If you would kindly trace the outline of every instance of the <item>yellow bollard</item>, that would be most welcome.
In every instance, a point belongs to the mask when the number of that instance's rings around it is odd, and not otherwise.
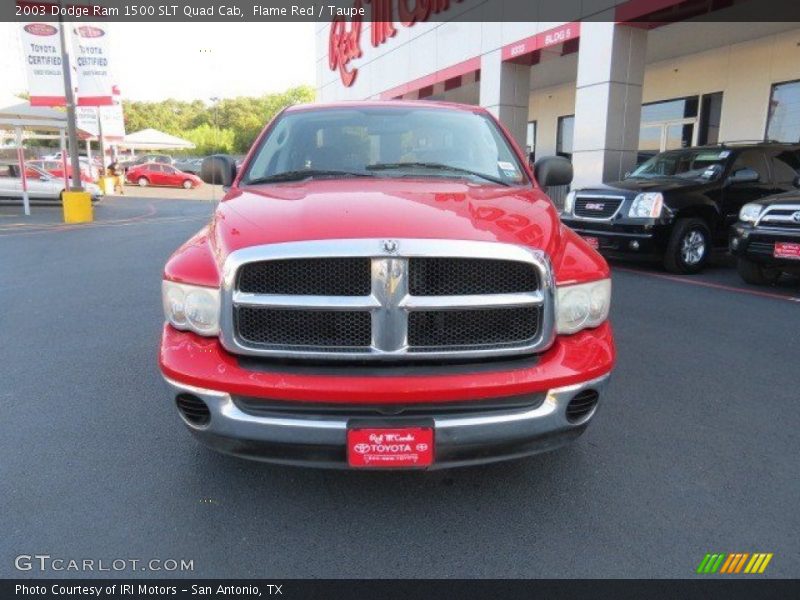
[[[87,223],[93,221],[93,209],[91,201],[91,195],[87,192],[79,192],[63,191],[62,196],[64,223]]]

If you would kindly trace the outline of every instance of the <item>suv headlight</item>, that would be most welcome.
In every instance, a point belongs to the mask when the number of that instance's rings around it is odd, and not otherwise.
[[[570,214],[573,212],[574,204],[576,193],[575,191],[570,191],[566,196],[564,202],[563,211],[562,209],[562,214]]]
[[[557,334],[572,334],[586,328],[596,327],[603,323],[608,317],[611,295],[611,279],[603,279],[594,282],[557,287],[556,305],[557,321]]]
[[[656,218],[660,216],[663,208],[663,194],[656,192],[639,193],[634,199],[629,210],[628,217],[641,218]]]
[[[743,206],[740,211],[739,216],[739,220],[750,223],[755,223],[758,219],[764,207],[758,204],[748,203]]]
[[[162,300],[166,320],[176,329],[192,331],[203,336],[217,336],[219,331],[220,297],[219,289],[176,283],[165,279],[162,283]]]

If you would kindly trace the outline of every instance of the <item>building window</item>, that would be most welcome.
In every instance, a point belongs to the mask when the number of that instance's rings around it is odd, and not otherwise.
[[[800,142],[800,81],[773,84],[771,93],[766,138],[772,140],[786,142]]]
[[[721,118],[723,93],[718,91],[717,93],[706,94],[702,96],[698,140],[698,145],[704,145],[717,144],[719,141],[719,134]]]
[[[699,100],[697,96],[693,96],[645,104],[642,106],[638,154],[638,163],[640,164],[649,158],[662,151],[683,148],[695,145],[695,138],[697,123]]]
[[[567,115],[558,118],[557,129],[557,136],[556,151],[557,155],[571,160],[573,149],[574,121],[574,115]]]
[[[536,140],[537,122],[535,121],[529,121],[527,125],[526,136],[526,153],[531,164],[535,163],[535,150]]]

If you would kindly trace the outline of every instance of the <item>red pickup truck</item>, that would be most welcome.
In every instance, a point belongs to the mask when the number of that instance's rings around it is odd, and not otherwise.
[[[166,317],[160,349],[160,366],[185,426],[205,444],[229,454],[278,463],[332,467],[433,469],[514,458],[555,448],[579,436],[592,418],[615,361],[615,349],[608,317],[611,289],[609,269],[603,258],[563,224],[542,188],[571,182],[571,164],[558,156],[539,160],[532,172],[507,130],[485,109],[445,103],[392,101],[304,105],[284,109],[264,130],[239,170],[229,156],[210,157],[203,165],[203,178],[229,187],[210,223],[176,251],[163,270],[163,304]]]

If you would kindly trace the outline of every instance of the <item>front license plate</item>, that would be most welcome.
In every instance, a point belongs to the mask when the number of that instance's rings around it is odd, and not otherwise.
[[[402,468],[430,466],[433,462],[434,452],[434,428],[411,427],[413,428],[355,428],[347,430],[347,452],[349,466],[359,468]]]
[[[774,248],[774,258],[800,260],[800,243],[776,242]]]
[[[591,247],[596,250],[598,250],[600,246],[598,237],[583,237],[583,238],[589,245]]]

